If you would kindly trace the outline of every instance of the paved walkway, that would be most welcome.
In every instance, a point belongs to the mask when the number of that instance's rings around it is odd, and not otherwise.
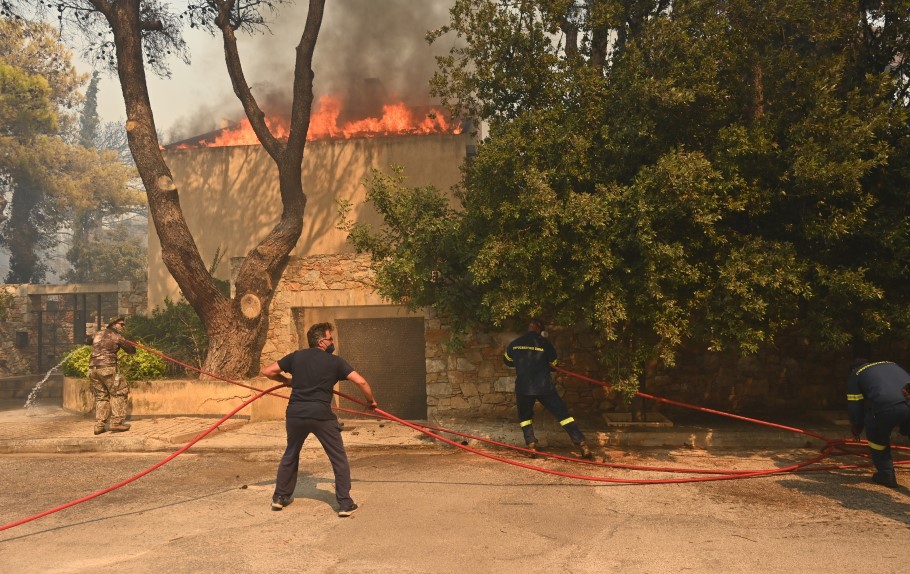
[[[0,453],[144,452],[174,451],[217,423],[218,417],[167,416],[129,420],[132,426],[128,432],[93,435],[93,417],[69,412],[49,400],[27,409],[18,401],[0,401]],[[661,447],[705,449],[776,449],[821,447],[825,442],[803,434],[708,415],[682,424],[657,428],[615,427],[595,421],[585,421],[582,425],[596,454],[608,456],[611,449]],[[254,451],[259,450],[282,450],[285,442],[284,421],[249,422],[246,417],[236,416],[218,427],[191,448],[195,451],[218,450]],[[421,447],[439,442],[418,431],[394,422],[362,419],[344,420],[346,447],[353,449],[382,446]],[[521,433],[512,421],[454,420],[433,423],[440,427],[509,444],[522,444]],[[543,445],[568,451],[571,447],[564,432],[544,413],[534,425]],[[795,423],[788,425],[830,438],[845,438],[849,431],[843,422],[833,417],[826,421],[814,419],[806,425]],[[446,438],[471,444],[471,439],[445,433]]]

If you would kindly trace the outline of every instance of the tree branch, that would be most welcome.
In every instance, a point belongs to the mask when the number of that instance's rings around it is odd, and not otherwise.
[[[310,0],[305,27],[296,50],[295,75],[293,89],[293,98],[291,118],[291,125],[288,143],[288,152],[291,157],[302,156],[308,130],[313,98],[313,80],[312,61],[316,43],[322,20],[324,11],[325,0]]]
[[[236,38],[232,24],[231,16],[235,6],[235,0],[215,0],[214,3],[218,11],[215,22],[222,34],[224,46],[226,63],[234,92],[243,106],[247,117],[254,132],[266,151],[278,163],[284,152],[284,145],[276,139],[268,128],[265,122],[265,117],[246,81],[239,55]]]

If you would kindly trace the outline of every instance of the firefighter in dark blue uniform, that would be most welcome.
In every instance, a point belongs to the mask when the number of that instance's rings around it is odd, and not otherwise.
[[[872,477],[873,482],[893,488],[897,485],[891,452],[890,439],[893,428],[898,427],[901,433],[910,436],[910,374],[893,362],[878,362],[870,363],[864,359],[857,359],[851,367],[847,396],[852,433],[857,440],[865,428],[868,445],[876,471]]]
[[[533,428],[533,413],[535,402],[539,401],[556,419],[569,435],[573,443],[580,447],[584,458],[592,459],[593,456],[582,432],[559,395],[550,374],[557,361],[557,353],[552,344],[542,336],[543,322],[533,318],[528,324],[528,332],[511,342],[504,353],[504,363],[508,366],[516,369],[515,391],[519,422],[527,445],[532,450],[538,450],[538,441]]]

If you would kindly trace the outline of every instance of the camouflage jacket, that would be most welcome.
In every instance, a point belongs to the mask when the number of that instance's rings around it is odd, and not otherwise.
[[[106,328],[95,333],[92,339],[92,350],[89,362],[89,367],[111,367],[117,365],[117,355],[120,348],[130,354],[134,354],[136,350],[135,346],[125,340],[122,335],[112,328]]]

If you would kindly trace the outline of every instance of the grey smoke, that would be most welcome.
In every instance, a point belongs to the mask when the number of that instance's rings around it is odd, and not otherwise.
[[[379,108],[384,101],[399,101],[418,106],[434,104],[429,95],[429,81],[436,68],[435,56],[447,52],[443,40],[432,46],[425,41],[426,32],[446,24],[453,0],[328,0],[314,58],[314,87],[317,100],[322,95],[341,96],[346,112],[362,118]],[[295,49],[304,27],[308,3],[302,1],[280,5],[277,17],[270,24],[271,33],[241,39],[240,49],[245,71],[260,105],[268,115],[288,115],[290,104]],[[242,109],[231,91],[222,62],[225,90],[224,95],[200,104],[198,111],[191,119],[174,128],[168,139],[173,141],[219,129],[224,119],[237,120],[243,118]]]

